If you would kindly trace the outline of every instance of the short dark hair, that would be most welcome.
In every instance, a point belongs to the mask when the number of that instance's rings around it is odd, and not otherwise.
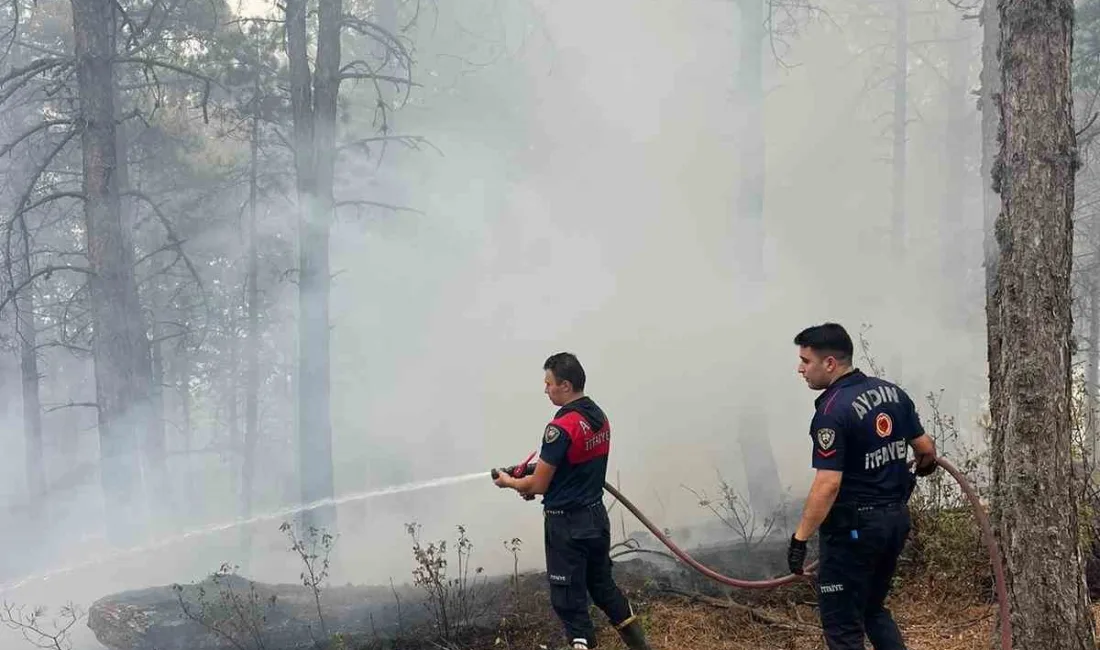
[[[576,392],[583,392],[585,385],[586,377],[584,369],[575,355],[567,352],[561,352],[548,357],[542,369],[551,371],[558,383],[569,381]]]
[[[841,325],[831,322],[806,328],[797,334],[793,340],[796,345],[810,348],[820,353],[835,357],[839,361],[848,363],[852,360],[854,349],[852,341],[849,335]]]

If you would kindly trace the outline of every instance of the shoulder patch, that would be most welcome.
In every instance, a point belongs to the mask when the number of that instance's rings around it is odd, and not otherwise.
[[[817,430],[815,435],[819,446],[824,450],[830,449],[833,445],[836,438],[836,434],[834,430],[829,428],[822,428]]]
[[[552,443],[558,439],[562,435],[562,430],[556,425],[551,424],[546,427],[544,434],[544,442],[548,444]]]

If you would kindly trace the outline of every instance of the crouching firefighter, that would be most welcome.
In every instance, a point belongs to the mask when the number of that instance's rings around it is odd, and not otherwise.
[[[923,429],[912,400],[900,387],[852,368],[853,341],[841,325],[828,323],[801,331],[793,341],[799,348],[799,371],[811,389],[824,391],[815,401],[816,410],[809,429],[813,444],[812,465],[816,472],[800,522],[791,538],[788,557],[790,571],[802,574],[807,540],[818,530],[820,551],[818,579],[819,613],[828,650],[863,650],[865,635],[876,650],[905,650],[903,639],[891,613],[884,605],[900,555],[912,526],[907,504],[916,480],[907,465],[907,448],[912,447],[916,457],[916,476],[928,476],[937,469],[935,444]]]
[[[496,484],[502,488],[513,488],[529,501],[539,494],[543,495],[546,566],[553,609],[562,622],[572,649],[585,650],[596,647],[595,629],[588,608],[588,596],[604,612],[630,650],[649,650],[643,630],[629,603],[613,579],[610,552],[610,521],[602,500],[610,447],[610,427],[607,417],[598,405],[584,394],[585,372],[575,355],[559,352],[544,362],[545,393],[559,410],[545,429],[537,463],[533,474],[517,478],[506,471],[494,472]]]

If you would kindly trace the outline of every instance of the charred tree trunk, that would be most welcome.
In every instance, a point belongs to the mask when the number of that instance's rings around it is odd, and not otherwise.
[[[255,452],[258,436],[259,374],[259,292],[258,288],[259,256],[257,234],[258,204],[258,163],[260,116],[259,73],[257,69],[254,91],[250,154],[250,185],[248,231],[247,312],[247,330],[245,356],[245,423],[244,446],[242,451],[241,514],[243,518],[251,518],[255,461]],[[241,546],[245,560],[249,559],[251,546],[251,527],[245,525],[241,530]]]
[[[899,280],[904,281],[906,277],[905,265],[908,231],[906,213],[908,90],[908,0],[895,0],[896,7],[895,20],[895,49],[893,97],[892,151],[891,155],[892,167],[890,243]],[[901,350],[890,353],[889,363],[890,379],[899,383],[904,381],[904,360]],[[901,306],[891,306],[892,313],[899,314]],[[903,323],[897,323],[894,327],[901,327]]]
[[[192,464],[193,460],[193,437],[192,404],[190,362],[186,345],[182,343],[178,349],[178,371],[177,390],[179,395],[180,403],[183,469],[184,478],[183,485],[184,493],[182,501],[182,508],[187,518],[193,518],[197,513],[197,503]]]
[[[907,115],[908,26],[908,0],[896,0],[895,31],[895,67],[893,100],[892,159],[892,183],[891,240],[892,249],[895,259],[904,261],[907,232],[906,213],[906,187],[907,165],[906,149]]]
[[[741,277],[755,285],[764,279],[764,238],[765,150],[766,146],[763,128],[763,51],[767,35],[764,11],[764,0],[740,0],[740,48],[737,84],[742,119],[738,142],[739,164],[738,210],[735,218],[738,223],[735,252],[738,258],[736,267]]]
[[[228,447],[225,458],[226,462],[236,469],[243,466],[234,464],[234,459],[238,458],[243,449],[239,419],[240,365],[240,344],[239,337],[240,333],[235,308],[229,316],[229,370],[226,380],[225,401],[228,430]],[[239,485],[242,478],[240,471],[235,471],[233,478],[234,484]]]
[[[110,0],[72,0],[73,24],[80,111],[85,222],[87,253],[92,273],[89,279],[94,332],[93,352],[95,368],[102,478],[109,538],[119,542],[130,541],[143,527],[139,446],[150,423],[150,362],[146,336],[133,269],[133,252],[122,222],[117,172],[118,162],[115,126],[115,83],[112,66],[115,49],[113,34],[114,5]]]
[[[1098,382],[1100,382],[1100,325],[1100,285],[1094,277],[1085,284],[1088,295],[1088,331],[1087,335],[1088,347],[1086,359],[1085,387],[1086,395],[1086,420],[1087,452],[1090,456],[1089,466],[1094,472],[1100,459],[1100,441],[1098,441],[1097,413],[1098,401]]]
[[[16,335],[19,341],[22,394],[22,407],[25,447],[26,479],[31,505],[36,504],[46,494],[46,478],[45,474],[40,396],[40,381],[37,352],[37,333],[34,309],[34,283],[22,287],[14,300]],[[20,259],[14,266],[19,270],[14,275],[13,286],[21,286],[31,278],[32,272],[29,228],[21,215],[19,222]],[[37,508],[32,507],[31,511],[36,512]]]
[[[1096,648],[1083,567],[1073,467],[1070,412],[1072,220],[1077,159],[1073,117],[1070,69],[1075,8],[1070,0],[1044,3],[999,3],[1001,34],[998,56],[1002,79],[1000,149],[994,175],[1002,201],[995,231],[1000,253],[991,309],[997,315],[989,330],[991,357],[991,407],[994,432],[994,506],[999,536],[1005,552],[1015,648],[1019,650],[1082,650]]]
[[[153,367],[154,342],[142,327],[143,336],[139,343],[144,348],[138,351],[135,363],[148,364],[148,421],[138,425],[143,474],[145,480],[149,511],[152,519],[164,519],[156,513],[165,513],[166,504],[163,499],[169,495],[166,456],[166,434],[160,390]],[[126,194],[132,189],[131,172],[128,158],[129,150],[129,140],[121,106],[121,101],[116,93],[114,105],[116,124],[115,136],[117,163],[115,174],[118,186],[121,229],[123,245],[127,251],[134,251],[133,235],[137,218],[135,198]],[[117,30],[121,15],[116,5],[116,15],[111,26]],[[155,337],[157,333],[155,323],[148,333]],[[161,283],[159,279],[154,284],[159,288]],[[140,305],[140,294],[136,294],[138,300]]]
[[[294,119],[296,172],[299,207],[299,339],[298,374],[299,404],[298,427],[300,455],[299,466],[303,502],[308,503],[334,496],[330,405],[329,312],[330,278],[329,239],[334,206],[333,195],[335,153],[335,123],[340,75],[340,35],[342,16],[342,0],[319,0],[316,69],[312,81],[308,61],[307,13],[305,0],[289,0],[287,4],[287,47],[290,64],[292,110]],[[304,526],[335,527],[335,509],[327,507],[304,512]]]
[[[164,383],[165,379],[163,342],[154,336],[150,343],[152,380],[151,385],[152,403],[151,407],[152,417],[152,425],[156,431],[150,438],[160,441],[161,445],[159,451],[162,461],[161,468],[163,472],[163,483],[159,486],[161,490],[160,494],[161,502],[165,516],[170,517],[172,509],[171,494],[167,478],[165,434],[166,422],[164,404]]]
[[[766,274],[764,249],[765,239],[764,215],[766,146],[763,119],[763,53],[767,36],[764,0],[740,0],[741,41],[737,85],[742,119],[738,145],[739,161],[738,211],[735,217],[735,269],[752,303],[761,299]],[[751,389],[743,392],[736,408],[740,442],[744,458],[753,460],[744,464],[751,507],[758,513],[770,513],[777,507],[782,497],[782,488],[772,446],[767,434],[767,417],[761,408],[766,390],[761,383],[755,383]]]
[[[995,189],[993,177],[993,166],[998,153],[998,135],[1000,127],[1000,116],[998,104],[1001,92],[1001,78],[997,50],[1000,37],[1000,16],[995,0],[985,0],[981,14],[983,30],[982,55],[982,68],[980,76],[980,98],[982,147],[981,170],[983,193],[983,263],[985,270],[987,326],[990,332],[998,328],[993,300],[996,284],[999,252],[994,230],[996,220],[1000,211],[1000,198]],[[991,360],[999,355],[999,350],[991,346],[988,355]],[[995,368],[990,366],[991,392],[995,392],[992,382],[995,378]],[[989,346],[996,344],[995,337],[989,337]]]
[[[965,232],[965,188],[967,180],[966,157],[970,149],[972,125],[967,107],[970,42],[967,22],[956,20],[954,33],[949,36],[947,82],[945,90],[945,102],[947,106],[944,155],[945,183],[940,215],[940,236],[942,261],[941,274],[945,291],[946,320],[954,327],[964,327],[970,313],[965,286],[965,273],[968,260]]]

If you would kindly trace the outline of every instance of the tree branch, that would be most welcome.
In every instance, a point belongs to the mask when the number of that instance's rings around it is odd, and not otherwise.
[[[18,293],[30,285],[39,277],[45,277],[47,280],[54,272],[63,271],[70,271],[85,274],[91,276],[95,275],[91,268],[68,265],[55,265],[43,268],[33,273],[21,283],[7,292],[0,304],[0,312],[16,297]]]
[[[815,635],[821,635],[821,628],[807,624],[797,622],[770,614],[762,610],[738,603],[729,598],[721,599],[708,596],[701,594],[682,591],[674,588],[665,588],[661,591],[688,599],[693,602],[698,602],[716,607],[743,612],[760,622],[782,628],[791,631]]]
[[[43,410],[44,413],[49,413],[69,408],[89,408],[98,409],[100,408],[98,404],[93,402],[73,402],[71,401],[67,403],[50,407]]]
[[[347,80],[366,80],[387,81],[399,85],[406,85],[410,87],[423,87],[418,83],[410,80],[388,75],[381,75],[373,73],[367,73],[345,72],[350,66],[360,62],[352,62],[343,68],[339,77],[340,81]]]
[[[405,211],[425,215],[426,213],[417,209],[378,202],[365,200],[350,200],[348,201],[339,201],[334,204],[334,208],[338,209],[342,207],[377,207],[387,209],[394,211]]]
[[[62,125],[69,125],[74,124],[72,120],[62,119],[64,120],[48,120],[32,128],[20,135],[10,143],[4,146],[0,153],[0,157],[7,155],[24,140],[38,132],[49,129],[50,127]]]

